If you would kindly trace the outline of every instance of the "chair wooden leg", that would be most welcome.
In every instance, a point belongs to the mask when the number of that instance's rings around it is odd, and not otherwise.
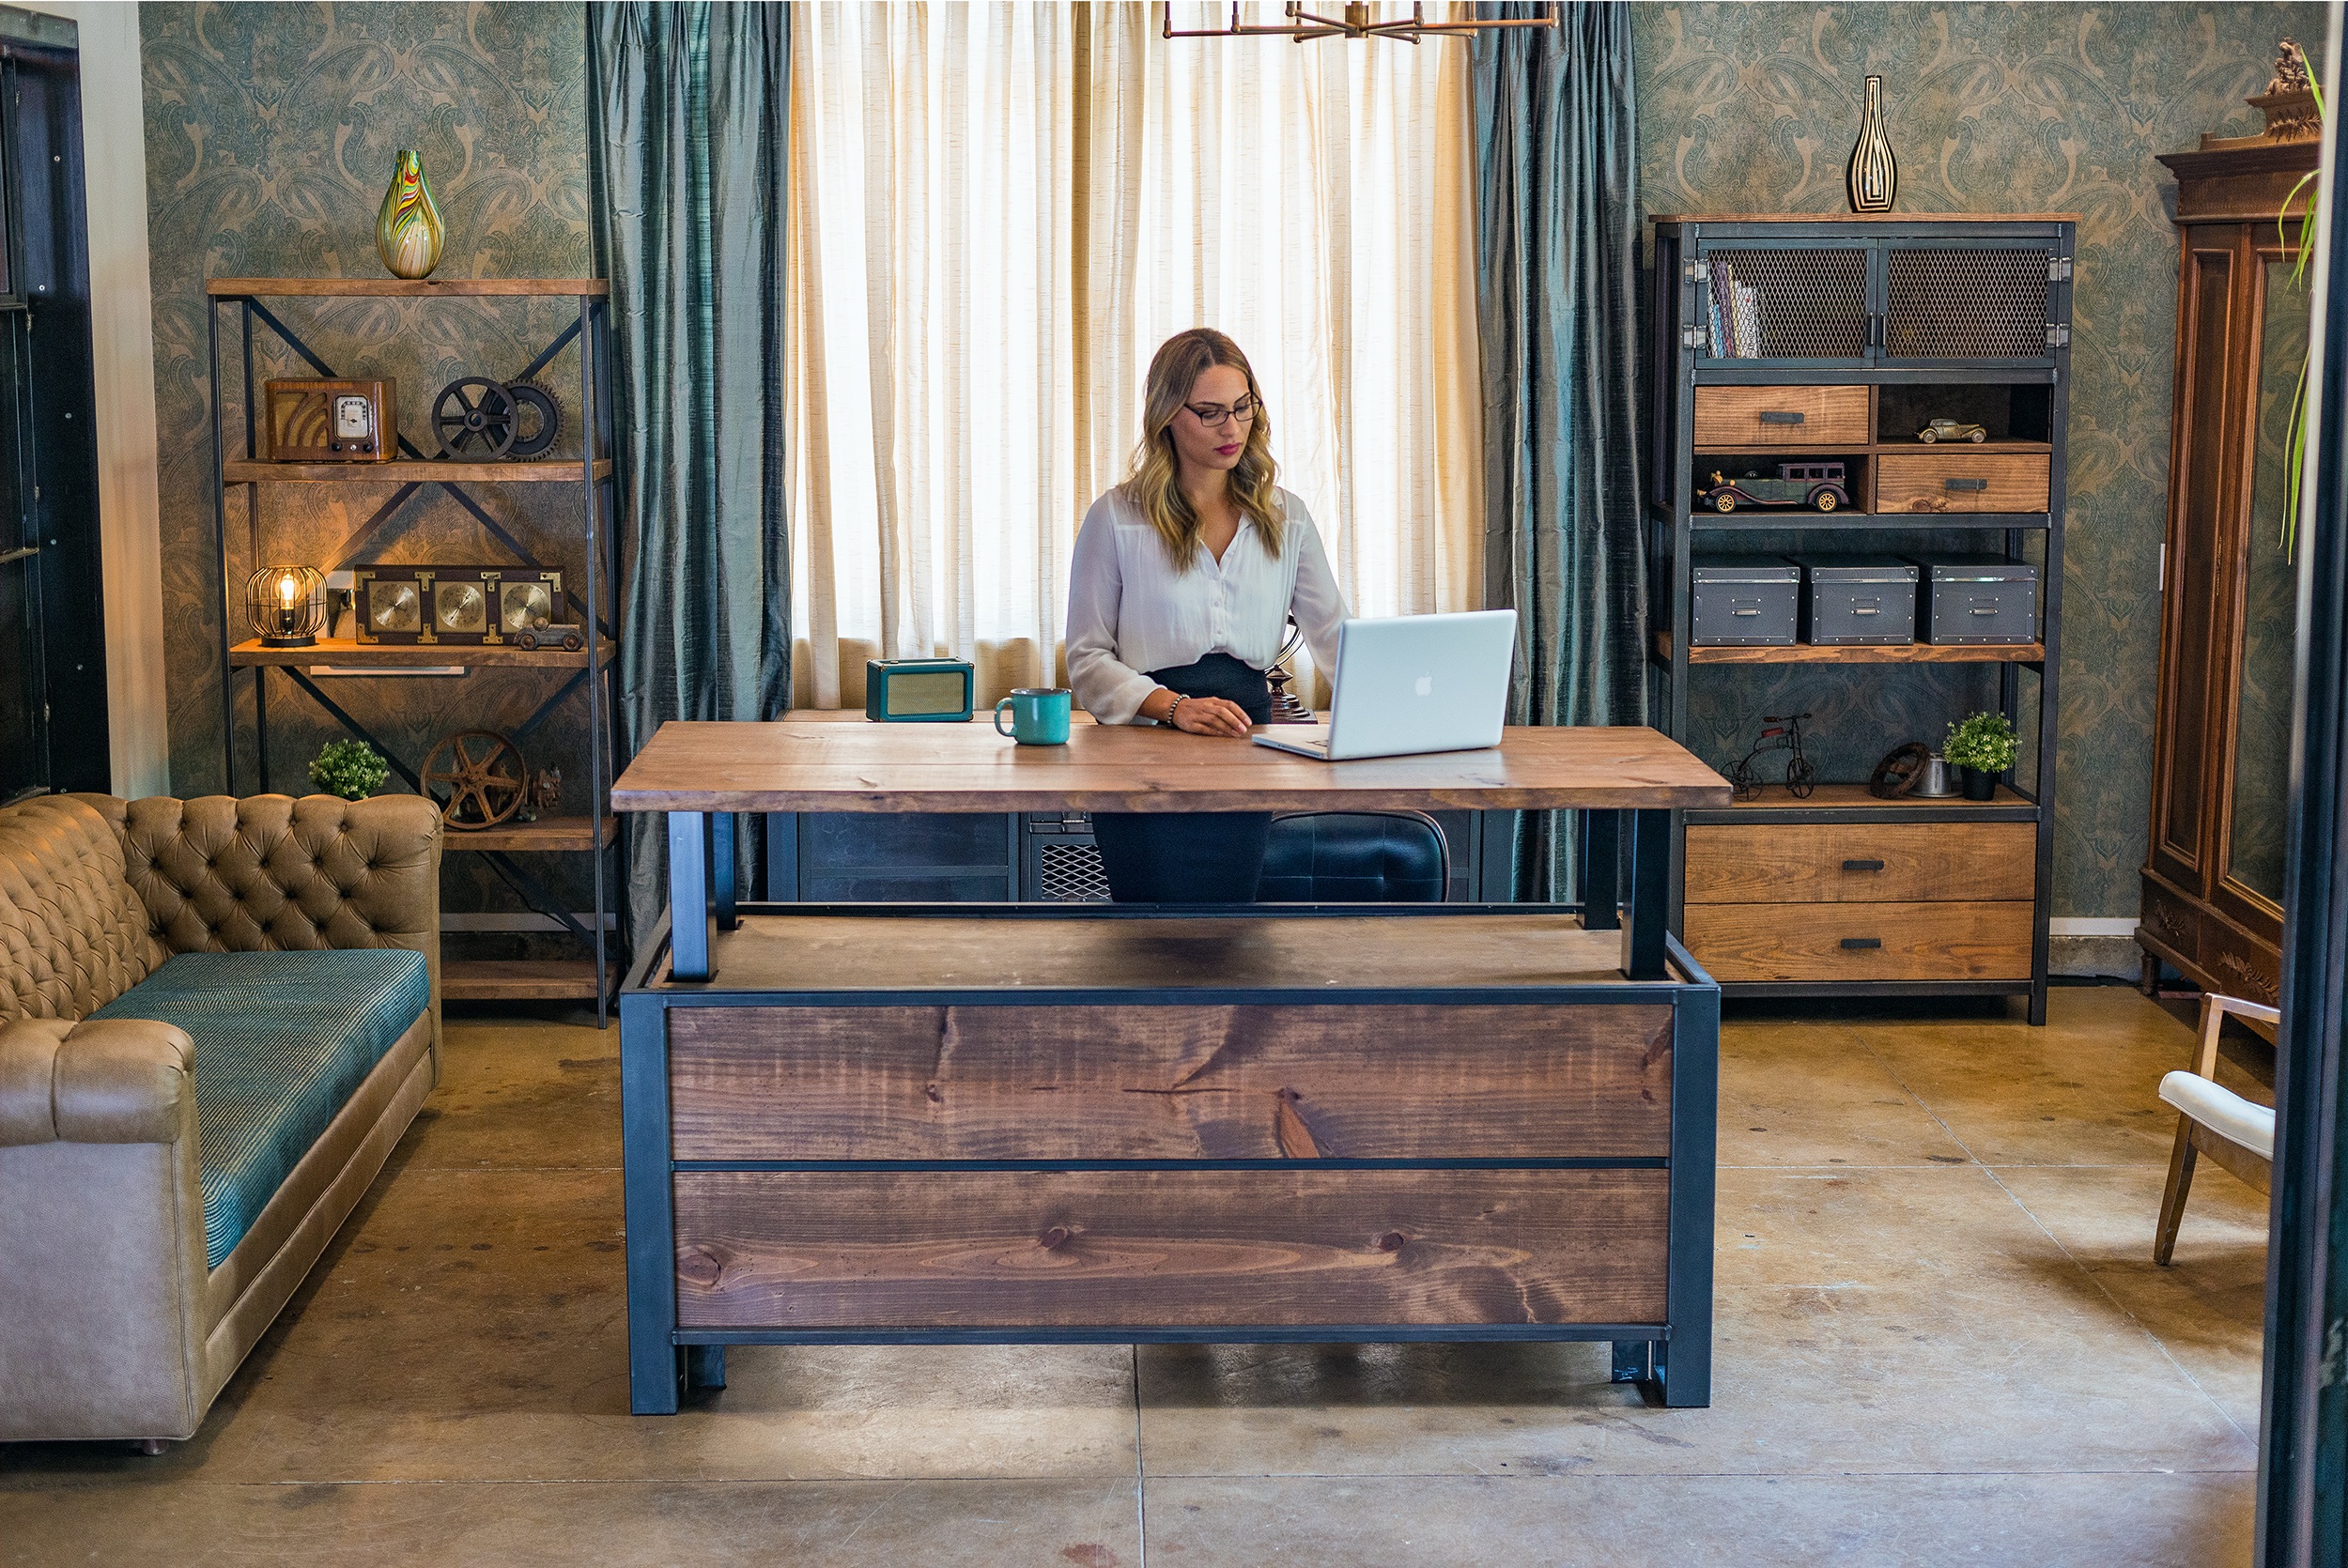
[[[2172,1159],[2160,1210],[2153,1256],[2156,1266],[2170,1266],[2199,1154],[2191,1141],[2192,1121],[2180,1114]]]

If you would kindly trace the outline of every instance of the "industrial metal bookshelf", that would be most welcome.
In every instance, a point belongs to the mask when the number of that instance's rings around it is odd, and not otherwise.
[[[373,734],[312,679],[312,667],[385,672],[462,665],[464,673],[568,670],[569,676],[512,734],[524,740],[574,696],[583,695],[587,711],[587,810],[581,814],[448,833],[443,849],[482,854],[529,905],[580,939],[590,959],[444,963],[441,990],[448,999],[593,999],[605,1019],[621,970],[610,917],[619,885],[616,821],[609,809],[609,786],[622,762],[615,724],[618,543],[604,520],[613,507],[608,284],[598,279],[394,280],[219,278],[207,283],[213,453],[215,544],[222,588],[222,713],[226,788],[239,792],[238,725],[233,674],[252,670],[255,777],[269,790],[268,672],[277,669],[335,723],[373,746],[410,788],[424,792],[417,767]],[[423,490],[435,485],[522,568],[551,570],[479,502],[469,485],[577,484],[581,496],[579,590],[566,573],[564,598],[593,630],[580,649],[390,644],[321,638],[311,647],[280,648],[239,638],[241,574],[232,571],[228,492],[246,497],[246,555],[257,550],[265,493],[283,484],[392,485],[392,493],[338,546],[330,572],[363,563],[397,531],[394,521]],[[270,303],[297,300],[576,300],[579,312],[511,381],[529,381],[575,344],[578,349],[579,454],[534,461],[467,461],[427,456],[403,435],[394,460],[350,464],[264,461],[256,445],[255,327],[267,331],[318,377],[342,376]],[[575,852],[592,856],[594,902],[592,930],[513,855]],[[231,451],[231,410],[223,404],[222,307],[232,307],[241,369],[240,451]]]
[[[1659,216],[1655,221],[1647,547],[1653,662],[1667,677],[1661,721],[1673,738],[1690,744],[1691,689],[1716,665],[1846,666],[1853,679],[1892,679],[1902,667],[1994,665],[2000,709],[2022,734],[2022,753],[1989,800],[1877,798],[1858,780],[1821,783],[1804,799],[1779,784],[1732,807],[1677,814],[1671,925],[1728,996],[2027,995],[2031,1023],[2045,1022],[2055,793],[2070,326],[2076,218],[2062,213],[2001,216]],[[1691,647],[1693,555],[1753,549],[1755,536],[1797,537],[1803,551],[1995,555],[2039,569],[2037,638],[2001,645]],[[1851,504],[1839,510],[1711,511],[1699,494],[1716,469],[1831,459],[1843,462]],[[1923,420],[1945,413],[1986,427],[1984,440],[1927,444],[1916,438]]]

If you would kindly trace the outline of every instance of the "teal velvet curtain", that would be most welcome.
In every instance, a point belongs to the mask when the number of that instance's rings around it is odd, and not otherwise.
[[[1618,3],[1565,5],[1562,29],[1512,29],[1475,36],[1474,53],[1486,522],[1486,605],[1519,610],[1519,653],[1511,694],[1511,723],[1561,725],[1646,723],[1646,596],[1642,542],[1643,499],[1635,420],[1639,331],[1636,287],[1640,226],[1630,8]],[[1521,899],[1571,899],[1570,837],[1559,813],[1525,813],[1519,821],[1515,893]],[[1485,15],[1536,15],[1536,5],[1485,5]]]
[[[624,555],[620,717],[630,755],[667,719],[752,720],[779,716],[789,706],[791,636],[782,370],[789,19],[783,5],[593,4],[589,23],[591,184],[599,261],[610,282],[621,482],[618,525]],[[664,838],[657,819],[628,818],[629,930],[641,945],[664,904]],[[745,889],[757,858],[757,824],[746,823],[738,844]]]

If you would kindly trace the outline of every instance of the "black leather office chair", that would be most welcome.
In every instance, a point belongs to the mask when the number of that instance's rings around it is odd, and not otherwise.
[[[1304,812],[1277,815],[1273,822],[1258,893],[1259,902],[1420,902],[1444,900],[1448,887],[1449,869],[1446,840],[1436,820],[1420,811],[1386,812]]]

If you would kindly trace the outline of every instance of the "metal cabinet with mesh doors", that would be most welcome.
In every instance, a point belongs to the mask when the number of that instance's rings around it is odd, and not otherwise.
[[[1730,807],[1679,813],[1672,926],[1728,996],[2023,995],[2035,1023],[2046,1011],[2075,218],[2066,214],[1738,216],[1661,216],[1655,219],[1646,533],[1651,644],[1664,730],[1716,767],[1725,768],[1784,715],[1800,714],[1812,783],[1769,786]],[[1860,645],[1804,630],[1792,644],[1733,646],[1695,635],[1694,562],[1722,554],[1821,560],[1995,561],[2016,577],[2034,571],[2035,606],[2015,605],[2015,640],[1911,638],[1907,625]],[[1988,801],[1872,795],[1870,771],[1903,742],[1940,744],[1950,723],[1980,710],[2002,714],[2019,733],[2019,755]],[[1820,513],[1707,504],[1749,476],[1832,463],[1843,466],[1849,503]]]

